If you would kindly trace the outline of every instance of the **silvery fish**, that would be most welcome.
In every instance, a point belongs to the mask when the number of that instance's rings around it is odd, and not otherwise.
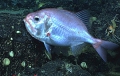
[[[104,61],[107,61],[105,49],[109,49],[112,50],[120,46],[116,44],[108,41],[106,41],[92,37],[89,33],[86,26],[89,20],[87,16],[88,16],[86,11],[84,10],[77,13],[73,13],[66,10],[53,8],[45,8],[47,9],[42,9],[42,10],[31,13],[26,16],[23,21],[24,21],[27,31],[29,32],[31,36],[35,38],[44,43],[46,49],[49,54],[51,55],[51,45],[56,46],[66,46],[70,47],[73,54],[73,55],[77,55],[80,50],[82,44],[86,42],[92,44],[92,45]]]

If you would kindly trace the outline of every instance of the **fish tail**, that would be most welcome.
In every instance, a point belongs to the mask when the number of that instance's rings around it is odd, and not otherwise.
[[[94,44],[93,45],[93,46],[100,56],[106,63],[107,61],[106,53],[105,49],[112,50],[114,50],[118,48],[120,46],[112,42],[102,40],[98,39],[96,39],[96,43]]]

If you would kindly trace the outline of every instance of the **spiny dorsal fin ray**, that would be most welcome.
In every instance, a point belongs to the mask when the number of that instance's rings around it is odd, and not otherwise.
[[[90,15],[88,10],[82,10],[82,11],[75,13],[78,18],[83,21],[83,22],[87,27],[89,25],[89,21]]]

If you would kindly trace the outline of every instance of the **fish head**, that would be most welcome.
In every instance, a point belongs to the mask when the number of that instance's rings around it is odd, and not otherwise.
[[[25,24],[25,26],[27,30],[31,35],[33,37],[41,41],[45,36],[45,28],[46,30],[45,26],[48,19],[48,17],[44,12],[38,11],[39,12],[34,12],[27,15],[23,20]]]

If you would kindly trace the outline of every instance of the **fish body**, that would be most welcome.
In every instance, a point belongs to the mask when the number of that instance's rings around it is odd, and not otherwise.
[[[80,49],[82,44],[85,42],[92,44],[93,46],[105,62],[106,60],[106,55],[104,50],[103,47],[108,49],[110,48],[105,46],[109,46],[113,47],[109,49],[113,49],[117,47],[118,47],[118,45],[114,43],[98,39],[95,38],[90,35],[88,31],[85,23],[87,18],[88,18],[86,12],[87,11],[82,11],[76,14],[68,11],[66,10],[51,8],[46,8],[48,9],[43,9],[39,11],[28,14],[24,20],[24,21],[26,28],[31,35],[33,37],[44,43],[45,47],[49,54],[51,54],[51,45],[58,46],[68,46],[70,47],[73,54],[73,55],[77,55],[79,51],[80,52],[81,52]]]

